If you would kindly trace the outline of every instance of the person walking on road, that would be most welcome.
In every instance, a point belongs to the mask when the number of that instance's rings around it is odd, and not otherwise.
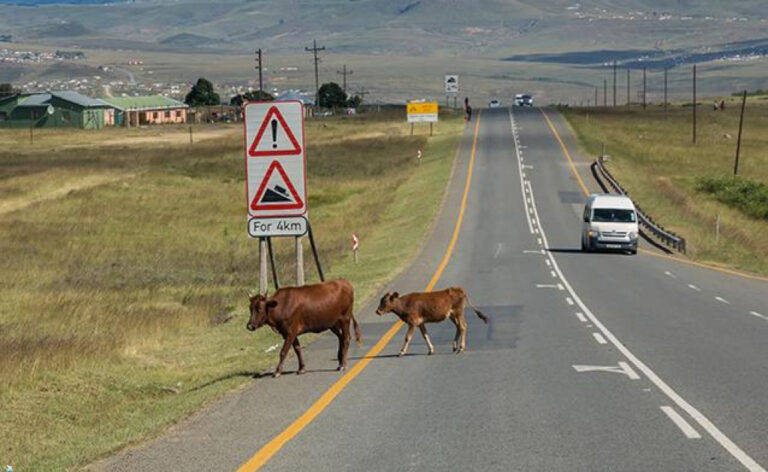
[[[470,105],[469,104],[468,97],[465,97],[464,103],[465,113],[466,113],[465,120],[467,122],[471,121],[472,109]]]

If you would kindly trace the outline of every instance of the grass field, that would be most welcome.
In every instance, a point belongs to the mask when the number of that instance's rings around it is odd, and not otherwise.
[[[672,106],[666,116],[662,107],[654,106],[644,111],[640,108],[594,109],[569,110],[565,114],[589,156],[599,155],[603,142],[610,157],[607,166],[641,206],[666,227],[687,238],[689,256],[695,259],[768,275],[768,220],[755,217],[733,205],[722,203],[713,194],[701,191],[702,179],[732,176],[738,131],[740,99],[728,99],[725,111],[713,111],[712,100],[703,100],[697,115],[697,144],[692,144],[692,111],[690,106]],[[756,183],[768,184],[768,102],[758,97],[747,101],[739,175]],[[718,215],[720,219],[720,235],[716,233]]]
[[[0,152],[0,404],[0,465],[12,464],[19,470],[57,470],[77,468],[124,445],[151,437],[230,389],[253,382],[251,375],[274,364],[276,354],[264,350],[279,340],[270,330],[247,332],[246,290],[256,288],[257,242],[245,237],[245,205],[241,130],[235,127],[192,146],[163,138],[185,130],[176,128],[153,128],[158,139],[133,141],[137,130],[65,133],[41,130],[34,146],[15,134],[25,131],[0,130],[0,140],[15,143]],[[416,255],[439,205],[453,163],[463,124],[460,115],[443,117],[434,137],[411,136],[399,113],[308,121],[309,199],[313,224],[327,276],[348,278],[354,284],[358,303],[370,296]],[[275,244],[283,283],[293,281],[292,240],[284,239]],[[360,264],[354,265],[349,248],[352,231],[361,236]],[[416,150],[424,149],[424,163],[416,165]],[[307,264],[307,281],[316,280],[314,268]]]

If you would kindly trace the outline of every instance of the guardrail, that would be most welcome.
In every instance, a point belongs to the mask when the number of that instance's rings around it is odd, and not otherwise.
[[[686,240],[682,237],[664,229],[661,225],[653,221],[635,202],[639,220],[641,225],[656,238],[664,244],[682,253],[686,253]],[[599,156],[593,165],[596,170],[610,185],[618,194],[629,196],[628,192],[624,189],[605,167],[604,162],[604,156]]]

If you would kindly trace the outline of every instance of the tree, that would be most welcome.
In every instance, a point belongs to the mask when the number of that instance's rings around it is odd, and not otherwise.
[[[17,90],[13,88],[12,84],[8,83],[0,83],[0,99],[7,97],[12,96],[18,93],[18,91]]]
[[[357,109],[362,103],[362,97],[359,95],[354,95],[347,100],[347,105],[348,107]]]
[[[336,82],[330,82],[322,85],[319,90],[319,106],[326,108],[335,108],[344,107],[346,104],[346,95],[342,88]]]
[[[274,100],[274,96],[267,92],[260,90],[250,91],[243,94],[239,94],[231,97],[230,101],[230,105],[237,106],[242,106],[244,102],[249,101],[270,101]]]
[[[221,104],[219,95],[214,91],[213,84],[205,78],[199,78],[196,84],[192,88],[185,98],[185,103],[190,106],[194,107],[196,106],[217,105]]]

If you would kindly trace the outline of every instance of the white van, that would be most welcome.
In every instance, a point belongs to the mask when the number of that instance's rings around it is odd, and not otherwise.
[[[593,194],[588,198],[584,209],[581,242],[582,250],[589,251],[604,249],[611,249],[629,251],[632,255],[637,253],[639,229],[636,209],[631,199],[625,196]]]

